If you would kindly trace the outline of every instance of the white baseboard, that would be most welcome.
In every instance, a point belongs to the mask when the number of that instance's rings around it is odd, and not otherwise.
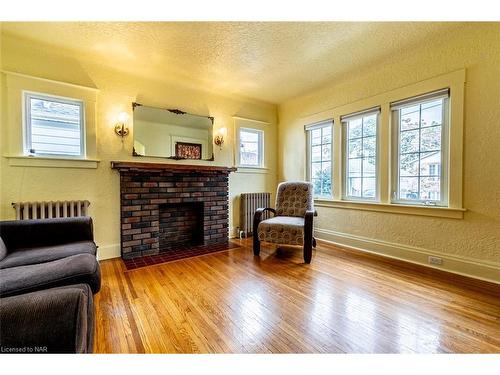
[[[102,246],[99,245],[97,255],[97,257],[99,261],[108,259],[121,257],[121,248],[119,242],[118,244],[114,244]]]
[[[500,263],[485,261],[459,256],[452,255],[437,251],[431,250],[378,240],[371,239],[366,237],[358,236],[319,228],[314,230],[316,239],[322,240],[345,247],[376,254],[389,257],[416,264],[482,280],[500,284]],[[428,262],[428,256],[434,256],[442,258],[443,261],[441,266],[430,265]]]

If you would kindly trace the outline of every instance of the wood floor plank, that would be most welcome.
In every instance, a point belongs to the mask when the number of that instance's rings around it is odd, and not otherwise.
[[[473,280],[372,255],[341,248],[319,241],[311,265],[304,265],[300,249],[284,248],[278,250],[272,245],[263,245],[260,257],[254,257],[251,248],[251,239],[232,241],[242,246],[234,250],[127,271],[119,258],[101,262],[102,272],[102,288],[95,300],[96,315],[95,352],[102,353],[384,353],[500,353],[500,286]]]
[[[125,280],[126,279],[123,267],[120,263],[113,263],[114,269],[113,267],[117,280],[117,284],[123,306],[127,319],[123,320],[127,328],[125,332],[129,349],[132,346],[135,353],[145,353],[144,345],[140,336],[137,324],[132,310],[130,301],[133,300],[134,293],[127,294],[125,288],[128,285]]]

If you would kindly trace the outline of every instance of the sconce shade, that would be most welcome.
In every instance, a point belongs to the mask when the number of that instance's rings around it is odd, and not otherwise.
[[[118,116],[118,122],[121,123],[125,123],[127,122],[129,118],[129,114],[125,112],[121,112]]]
[[[226,135],[227,131],[228,130],[224,127],[222,127],[217,130],[218,135],[224,137]]]

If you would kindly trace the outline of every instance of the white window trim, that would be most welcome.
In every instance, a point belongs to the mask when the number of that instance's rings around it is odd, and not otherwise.
[[[345,116],[341,116],[342,128],[342,199],[346,201],[371,202],[378,202],[380,199],[379,183],[380,163],[380,143],[379,139],[380,117],[380,107],[360,111],[354,114]],[[375,173],[375,193],[373,198],[359,197],[348,195],[348,186],[347,167],[348,163],[347,140],[347,131],[346,129],[348,121],[359,119],[376,113],[376,150]]]
[[[334,118],[332,169],[332,199],[315,199],[315,204],[319,207],[326,207],[415,215],[462,219],[466,210],[463,206],[463,137],[464,115],[464,100],[466,76],[466,69],[461,69],[389,91],[359,100],[355,102],[336,107],[311,115],[302,118],[301,123],[305,125],[316,123]],[[392,126],[390,104],[401,100],[436,91],[448,87],[450,92],[449,109],[449,146],[448,171],[448,206],[405,205],[393,203],[391,199],[392,180],[391,175],[392,162],[391,145]],[[342,201],[342,133],[340,116],[349,113],[354,113],[366,108],[371,108],[381,106],[379,127],[380,153],[379,159],[380,169],[378,186],[380,193],[380,202],[352,201]],[[306,163],[306,176],[309,162]]]
[[[399,142],[400,136],[398,108],[391,106],[391,120],[393,136],[391,145],[394,152],[392,152],[392,169],[394,172],[391,177],[391,202],[396,204],[416,206],[420,205],[429,206],[448,207],[448,188],[449,184],[448,177],[448,166],[449,152],[450,108],[449,104],[450,98],[448,95],[443,102],[443,115],[441,133],[441,173],[439,174],[440,182],[440,201],[431,201],[418,199],[412,200],[398,198],[399,186]],[[425,103],[429,101],[436,100],[436,96],[431,95],[434,93],[426,93],[418,97],[406,99],[404,105],[417,104]]]
[[[349,201],[330,199],[315,199],[314,202],[315,207],[325,207],[343,209],[359,210],[364,211],[381,212],[397,214],[434,217],[457,219],[462,219],[464,214],[467,210],[463,208],[454,208],[435,206],[413,205],[404,205],[392,203],[370,202]]]
[[[44,93],[22,90],[22,111],[23,133],[23,148],[24,156],[37,157],[49,157],[55,159],[59,158],[67,160],[68,159],[86,159],[86,138],[85,115],[85,103],[81,100]],[[31,127],[30,102],[32,98],[43,100],[47,100],[62,103],[76,105],[80,106],[80,155],[66,155],[47,153],[31,153]]]
[[[243,127],[238,127],[238,137],[237,141],[238,141],[237,147],[238,163],[237,162],[238,167],[247,168],[265,168],[264,163],[265,158],[264,157],[264,151],[265,153],[264,144],[264,137],[265,135],[263,130],[253,128]],[[241,133],[242,131],[250,133],[258,134],[258,165],[244,164],[241,163]]]
[[[332,192],[330,196],[320,195],[322,196],[317,196],[313,199],[329,199],[333,196],[334,192],[333,176],[334,176],[333,170],[334,164],[334,122],[333,117],[329,119],[323,120],[318,122],[306,125],[304,128],[306,135],[306,179],[308,182],[312,182],[311,174],[312,152],[312,144],[311,131],[327,127],[331,127],[331,173],[330,177],[331,181],[331,188]]]
[[[5,123],[9,130],[6,135],[6,147],[4,147],[2,156],[6,158],[10,166],[17,167],[72,168],[97,168],[99,161],[97,153],[96,124],[97,118],[96,109],[99,92],[98,88],[85,86],[47,79],[4,70],[0,70],[4,78],[5,100]],[[24,111],[23,91],[29,91],[39,93],[45,93],[66,98],[75,98],[85,103],[85,158],[40,157],[26,156],[24,152],[24,125],[23,121]]]

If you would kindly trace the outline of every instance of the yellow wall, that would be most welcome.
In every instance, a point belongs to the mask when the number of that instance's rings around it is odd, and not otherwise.
[[[283,103],[279,107],[279,180],[302,179],[305,174],[305,137],[303,122],[305,117],[443,74],[466,68],[464,134],[463,206],[467,209],[463,219],[450,219],[365,211],[341,208],[320,207],[316,225],[318,237],[425,264],[427,260],[427,254],[434,254],[444,258],[443,268],[500,282],[500,174],[497,169],[500,164],[499,142],[500,133],[500,24],[472,24],[460,32],[434,38],[383,61],[379,61],[367,69],[353,72],[322,88]]]
[[[131,103],[135,101],[153,106],[177,108],[196,114],[214,116],[215,128],[226,127],[228,131],[223,149],[214,146],[215,162],[203,162],[193,161],[188,164],[194,163],[227,166],[232,166],[234,162],[233,128],[234,124],[233,116],[240,116],[265,121],[271,124],[266,131],[266,138],[274,151],[277,146],[276,105],[239,98],[222,97],[204,90],[188,89],[183,83],[154,80],[128,75],[96,66],[90,61],[79,61],[66,51],[4,35],[0,52],[3,59],[3,69],[43,78],[96,88],[99,89],[97,103],[97,157],[100,161],[97,169],[30,167],[10,166],[7,158],[1,157],[1,198],[0,219],[10,219],[15,216],[10,202],[38,200],[87,199],[91,202],[90,212],[94,219],[96,241],[100,248],[100,258],[119,256],[119,173],[110,168],[110,160],[132,160],[133,133],[129,135],[122,143],[113,130],[118,114],[122,111],[131,112]],[[235,173],[230,176],[230,234],[234,233],[233,227],[238,224],[239,211],[237,193],[252,191],[274,191],[276,186],[277,164],[275,153],[268,152],[266,164],[269,169],[264,173]],[[4,147],[2,156],[8,155],[6,138],[11,130],[22,125],[13,121],[8,122],[2,119],[1,142]],[[162,159],[140,158],[141,161],[162,161]],[[117,65],[121,61],[117,55]]]

